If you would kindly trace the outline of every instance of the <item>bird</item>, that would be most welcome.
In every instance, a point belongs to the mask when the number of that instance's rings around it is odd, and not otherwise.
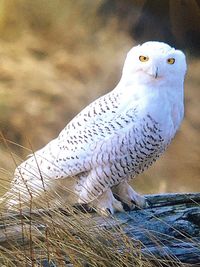
[[[42,148],[32,154],[16,168],[10,189],[6,194],[6,205],[8,209],[18,208],[33,203],[35,199],[41,205],[49,198],[48,203],[62,207],[66,205],[88,205],[102,215],[112,214],[133,209],[137,206],[145,208],[146,202],[145,197],[136,192],[129,184],[130,180],[137,176],[150,166],[161,156],[171,142],[180,126],[184,116],[184,83],[187,66],[185,54],[180,50],[176,49],[165,43],[156,41],[148,41],[142,44],[132,47],[126,56],[120,80],[116,87],[87,106],[69,122],[56,138],[52,140]]]

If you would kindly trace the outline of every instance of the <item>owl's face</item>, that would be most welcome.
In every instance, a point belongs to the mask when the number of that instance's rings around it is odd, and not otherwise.
[[[139,78],[141,82],[144,80],[144,82],[151,82],[155,83],[159,81],[177,81],[178,78],[183,82],[186,71],[186,63],[185,56],[183,52],[175,49],[164,43],[160,42],[155,42],[147,42],[141,45],[132,48],[127,55],[123,71],[124,75],[135,78]]]

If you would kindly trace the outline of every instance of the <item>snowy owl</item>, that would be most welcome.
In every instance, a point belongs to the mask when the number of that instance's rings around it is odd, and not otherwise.
[[[121,79],[118,84],[112,91],[96,100],[81,111],[61,132],[58,137],[39,150],[32,154],[29,158],[16,168],[11,188],[6,195],[8,208],[15,208],[21,205],[37,199],[41,206],[50,195],[50,201],[53,205],[78,204],[87,204],[103,214],[112,213],[116,211],[123,211],[125,206],[133,209],[136,205],[141,207],[145,206],[145,198],[134,191],[128,183],[130,179],[141,173],[155,161],[166,149],[180,126],[184,113],[184,79],[186,71],[186,62],[184,53],[171,47],[165,43],[150,41],[134,47],[128,53],[124,65]]]

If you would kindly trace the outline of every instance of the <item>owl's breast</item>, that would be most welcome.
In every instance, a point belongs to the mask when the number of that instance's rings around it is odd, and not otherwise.
[[[137,126],[141,127],[142,123],[146,123],[148,117],[151,117],[152,121],[148,120],[147,124],[156,125],[160,129],[160,134],[167,144],[174,136],[180,125],[183,118],[184,108],[183,97],[180,92],[175,94],[173,90],[175,88],[165,88],[165,87],[158,90],[155,88],[148,88],[149,92],[145,89],[145,90],[139,98],[136,104],[134,101],[134,105],[137,105],[137,118],[138,118],[136,122]],[[141,87],[141,92],[143,89]]]
[[[148,113],[147,116],[142,119],[139,124],[136,124],[129,132],[129,139],[127,145],[127,155],[130,163],[129,163],[132,167],[133,175],[138,174],[142,172],[152,164],[165,150],[167,146],[171,140],[171,137],[165,139],[165,135],[164,135],[159,123]]]
[[[112,177],[116,183],[117,183],[124,179],[128,179],[137,175],[142,172],[147,168],[162,154],[166,147],[166,142],[161,134],[161,130],[158,123],[148,114],[146,117],[137,120],[137,116],[134,112],[132,117],[130,112],[128,113],[127,124],[123,128],[106,141],[100,144],[95,148],[95,152],[93,154],[91,165],[96,166],[99,171],[103,176],[108,177]],[[128,118],[130,119],[128,124]]]

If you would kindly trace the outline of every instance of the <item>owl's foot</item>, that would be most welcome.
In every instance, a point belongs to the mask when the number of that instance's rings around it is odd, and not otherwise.
[[[106,191],[96,199],[90,203],[91,206],[95,208],[95,209],[99,214],[104,216],[108,216],[112,214],[114,214],[115,211],[124,211],[122,203],[116,199],[115,198],[112,193],[111,189],[109,189]]]
[[[133,190],[133,188],[125,181],[112,188],[112,191],[116,198],[122,202],[124,210],[132,210],[136,207],[142,208],[146,207],[147,204],[145,198]]]

